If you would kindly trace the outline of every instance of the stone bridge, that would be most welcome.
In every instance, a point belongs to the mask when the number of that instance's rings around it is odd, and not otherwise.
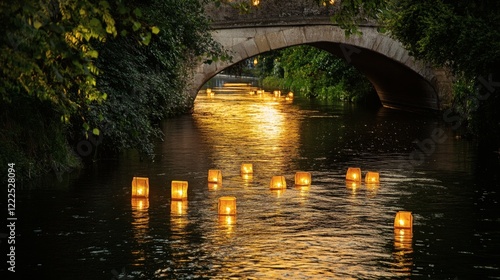
[[[213,18],[212,33],[213,38],[232,54],[232,61],[220,62],[209,64],[200,64],[196,69],[189,88],[191,94],[194,98],[203,85],[215,75],[231,65],[268,51],[299,45],[311,45],[329,52],[346,61],[366,76],[375,89],[383,106],[408,110],[442,110],[448,107],[451,99],[451,77],[446,70],[432,67],[414,59],[403,47],[401,43],[379,32],[377,26],[360,20],[359,28],[363,35],[346,36],[344,30],[331,22],[330,17],[335,11],[335,6],[322,7],[313,0],[290,0],[286,2],[275,0],[262,0],[260,5],[249,13],[243,14],[230,7],[207,7],[206,11]]]

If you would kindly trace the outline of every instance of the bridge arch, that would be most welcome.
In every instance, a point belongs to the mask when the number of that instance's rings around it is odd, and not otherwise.
[[[360,26],[361,35],[346,36],[344,30],[335,25],[329,24],[318,24],[312,25],[305,24],[292,26],[268,26],[227,28],[213,29],[213,38],[232,54],[232,61],[219,62],[210,64],[201,64],[196,67],[189,89],[191,95],[195,98],[202,86],[211,78],[228,67],[246,59],[269,51],[299,45],[311,45],[329,52],[345,60],[365,75],[374,87],[381,101],[384,106],[412,110],[428,109],[433,110],[440,110],[449,106],[451,91],[451,77],[445,69],[437,69],[416,60],[406,51],[400,43],[385,35],[378,33],[376,27],[370,26]]]

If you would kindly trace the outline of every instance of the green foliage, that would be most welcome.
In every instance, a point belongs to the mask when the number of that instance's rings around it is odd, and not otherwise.
[[[443,0],[435,1],[406,1],[396,1],[385,21],[392,36],[401,41],[413,56],[438,65],[450,67],[456,75],[465,75],[469,78],[487,74],[497,71],[500,59],[500,1],[447,1]]]
[[[153,155],[153,142],[161,138],[162,134],[158,126],[159,122],[167,117],[173,116],[190,111],[193,105],[193,99],[184,90],[194,58],[200,56],[215,57],[222,53],[220,47],[209,37],[208,20],[203,16],[201,3],[197,0],[181,1],[167,1],[153,0],[146,6],[141,7],[144,17],[151,22],[155,22],[155,26],[161,30],[156,38],[152,39],[148,46],[139,45],[129,38],[118,38],[110,41],[102,46],[100,58],[97,63],[102,72],[98,80],[98,88],[102,91],[108,93],[108,100],[102,104],[95,104],[89,113],[88,118],[94,126],[100,127],[102,132],[103,146],[117,151],[132,148],[137,149],[144,154]],[[165,11],[170,15],[165,18]]]
[[[481,79],[488,77],[493,77],[492,81],[498,83],[500,75],[500,2],[496,0],[469,1],[461,0],[425,0],[421,1],[403,0],[392,0],[388,1],[374,0],[361,1],[357,0],[342,0],[339,5],[338,12],[333,19],[346,29],[346,33],[352,33],[356,31],[356,18],[358,13],[362,14],[381,25],[380,29],[402,43],[409,52],[418,59],[443,67],[450,69],[455,76],[457,81],[454,88],[454,105],[452,109],[463,119],[468,131],[477,136],[483,135],[497,147],[500,140],[500,117],[497,112],[500,105],[500,99],[496,93],[499,87],[486,89]],[[489,96],[477,105],[477,96]]]
[[[59,173],[79,164],[72,148],[87,137],[99,135],[104,147],[112,147],[117,150],[125,148],[137,148],[146,153],[152,153],[152,142],[162,134],[157,126],[159,119],[190,109],[193,99],[181,94],[188,72],[196,57],[203,55],[214,61],[222,49],[211,40],[207,19],[201,14],[204,0],[170,1],[124,1],[119,0],[97,1],[56,0],[47,2],[31,0],[8,3],[2,0],[0,4],[0,21],[2,25],[0,40],[0,62],[2,66],[2,77],[0,81],[1,119],[0,127],[2,150],[0,157],[1,162],[14,160],[30,165],[37,164],[37,170],[53,170]]]
[[[373,89],[371,85],[356,69],[329,53],[310,46],[298,46],[289,48],[263,56],[261,68],[261,75],[265,76],[263,83],[265,87],[272,88],[281,88],[293,91],[294,93],[311,98],[316,98],[349,101],[355,101],[364,100],[367,95],[373,93]],[[268,61],[273,61],[271,66]]]

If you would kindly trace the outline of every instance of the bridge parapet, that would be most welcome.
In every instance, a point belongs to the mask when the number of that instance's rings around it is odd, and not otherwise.
[[[336,5],[330,5],[324,6],[319,4],[317,0],[261,0],[257,6],[252,6],[249,12],[243,12],[229,5],[223,5],[216,7],[214,3],[208,4],[205,8],[205,12],[213,22],[212,27],[216,29],[256,26],[262,25],[269,26],[273,26],[311,24],[332,24],[331,17],[335,14],[338,9]],[[361,26],[366,25],[371,25],[374,23],[362,19],[357,20]],[[245,2],[249,3],[252,1],[246,0],[230,0],[231,5],[240,2]]]

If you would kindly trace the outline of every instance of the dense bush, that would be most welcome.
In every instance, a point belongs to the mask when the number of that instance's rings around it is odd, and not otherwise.
[[[365,77],[354,68],[346,63],[342,60],[329,53],[310,46],[297,46],[263,55],[260,60],[264,62],[257,67],[260,71],[260,74],[263,78],[263,86],[267,88],[280,88],[292,91],[297,94],[311,98],[338,100],[354,102],[364,100],[369,96],[374,94],[374,89]]]

